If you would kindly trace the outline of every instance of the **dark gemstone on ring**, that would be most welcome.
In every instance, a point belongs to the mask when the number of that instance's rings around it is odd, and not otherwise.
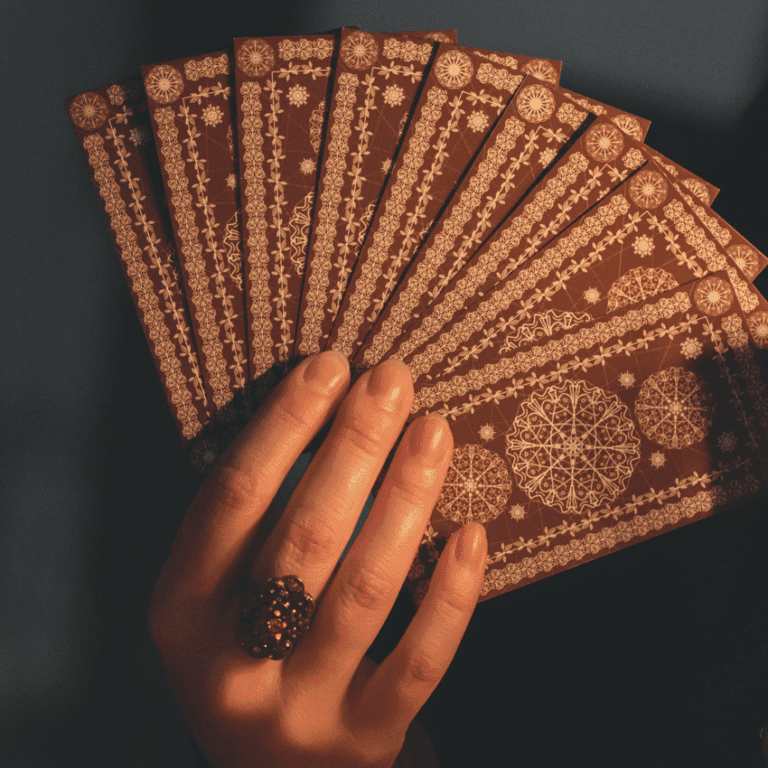
[[[270,578],[260,584],[254,584],[243,599],[236,630],[236,641],[250,655],[256,658],[284,659],[290,654],[309,628],[314,606],[313,598],[305,592],[302,581],[293,574],[277,578]]]

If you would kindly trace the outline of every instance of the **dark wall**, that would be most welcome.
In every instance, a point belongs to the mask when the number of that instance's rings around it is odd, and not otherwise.
[[[458,27],[461,44],[564,60],[562,84],[653,120],[648,143],[723,189],[714,207],[762,251],[767,252],[768,5],[762,0],[734,2],[572,0],[440,2],[218,2],[207,4],[141,0],[4,1],[0,3],[0,190],[0,344],[0,764],[11,766],[163,766],[191,764],[188,743],[143,625],[147,599],[196,483],[184,459],[63,103],[65,97],[137,72],[140,65],[220,49],[237,35],[313,32],[347,24],[375,30]],[[759,727],[768,720],[768,521],[755,505],[654,540],[479,606],[453,666],[422,714],[445,766],[501,765],[575,765],[757,766]],[[408,616],[408,602],[402,602],[380,644],[384,652]]]

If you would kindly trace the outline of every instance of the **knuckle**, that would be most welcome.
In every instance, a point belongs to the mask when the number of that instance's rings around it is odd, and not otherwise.
[[[387,448],[387,428],[391,421],[356,415],[344,423],[341,428],[341,435],[347,442],[364,455],[371,458],[380,458]]]
[[[284,542],[285,549],[281,556],[283,563],[288,566],[300,565],[308,559],[315,561],[323,561],[332,557],[337,543],[337,538],[329,524],[320,520],[318,514],[313,514],[307,519],[303,516],[291,516],[287,522],[287,530]]]
[[[476,605],[466,596],[454,589],[447,588],[437,595],[437,601],[436,612],[440,617],[442,622],[451,626],[456,626],[463,623],[467,623]]]
[[[227,465],[215,465],[206,479],[206,488],[205,499],[208,504],[212,502],[226,510],[238,511],[258,500],[260,491],[265,485],[261,469],[255,469],[252,474]]]
[[[339,597],[342,605],[356,609],[375,610],[391,596],[393,587],[391,581],[380,573],[361,567],[351,567],[351,577],[340,580],[339,588]]]
[[[444,666],[437,658],[422,650],[420,650],[407,659],[404,678],[406,685],[426,685],[431,687],[437,685],[443,676],[444,672]]]

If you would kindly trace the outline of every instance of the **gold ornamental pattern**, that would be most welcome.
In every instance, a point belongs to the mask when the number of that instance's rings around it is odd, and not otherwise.
[[[274,52],[271,46],[263,39],[255,38],[247,41],[241,45],[236,55],[236,60],[237,64],[243,73],[252,78],[263,76],[273,68],[275,59]]]
[[[635,204],[642,208],[648,209],[652,209],[657,207],[663,203],[667,196],[668,189],[666,181],[660,173],[650,170],[642,170],[635,175],[630,182],[629,193],[631,198]]]
[[[147,95],[154,101],[161,104],[169,104],[177,100],[183,91],[184,83],[181,73],[175,67],[168,65],[158,65],[151,70],[145,78],[144,82]]]
[[[269,289],[269,256],[267,244],[267,220],[264,214],[266,193],[265,182],[261,105],[261,88],[258,82],[246,82],[241,84],[243,145],[245,149],[243,156],[245,209],[247,214],[246,235],[247,255],[249,268],[250,352],[253,380],[273,366],[274,356],[272,345],[271,322],[272,300]]]
[[[657,329],[657,324],[691,308],[689,295],[682,290],[669,297],[664,297],[603,321],[578,328],[573,332],[487,364],[463,373],[444,377],[435,382],[417,389],[411,411],[415,415],[438,407],[437,411],[451,420],[470,412],[484,402],[498,403],[505,399],[516,395],[525,384],[525,380],[512,378],[529,374],[540,366],[553,361],[560,361],[559,368],[545,379],[537,379],[538,384],[562,383],[565,376],[603,363],[615,355],[630,354],[644,348],[649,341],[690,330],[703,322],[700,317],[680,322],[679,327]],[[646,338],[626,343],[620,340],[626,333],[648,327]],[[604,345],[604,349],[589,358],[583,355],[584,350],[598,343]],[[501,390],[493,389],[503,378],[513,381]],[[569,361],[561,362],[566,355],[573,356]],[[461,403],[452,402],[467,397]]]
[[[366,348],[363,358],[366,364],[372,365],[380,360],[401,334],[423,296],[427,283],[434,278],[450,253],[463,253],[465,259],[472,246],[479,244],[479,235],[473,232],[462,240],[461,236],[470,220],[477,215],[481,224],[491,212],[487,209],[478,211],[492,183],[497,177],[503,164],[509,159],[509,154],[516,145],[525,128],[525,124],[514,118],[506,121],[486,156],[478,165],[470,184],[461,194],[459,201],[438,224],[440,231],[426,251],[424,258],[420,260],[415,274],[409,276],[393,300],[397,302],[388,312],[370,345]],[[499,190],[491,201],[503,195],[503,190]]]
[[[106,102],[99,94],[92,92],[87,92],[77,96],[71,104],[69,110],[70,116],[74,124],[79,128],[85,130],[95,130],[102,126],[107,119],[109,111]]]
[[[500,515],[504,508],[512,488],[509,473],[501,457],[479,445],[470,444],[460,446],[454,450],[452,462],[448,470],[442,491],[436,505],[437,511],[448,519],[464,524],[471,522],[486,523]]]
[[[401,40],[394,38],[388,38],[383,45],[383,54],[386,58],[393,59],[400,59],[406,62],[416,61],[424,66],[428,64],[431,58],[433,51],[433,45],[426,43],[418,43],[412,40]]]
[[[378,46],[374,36],[362,31],[358,31],[351,34],[342,42],[340,50],[340,55],[343,62],[352,69],[359,70],[363,70],[372,66],[376,60],[378,55]]]
[[[635,413],[643,433],[651,440],[671,449],[685,448],[705,438],[713,421],[714,405],[712,394],[704,379],[694,372],[675,366],[648,377],[644,382],[635,402]]]
[[[312,271],[307,277],[306,307],[303,311],[301,334],[298,347],[301,354],[307,355],[319,352],[327,291],[330,281],[329,274],[331,269],[339,206],[342,201],[341,191],[345,180],[346,158],[348,153],[357,87],[359,83],[358,77],[350,73],[342,73],[339,77],[339,84],[334,115],[329,123],[328,156],[325,165],[325,183],[322,193],[322,204],[317,215],[316,240],[312,261]]]
[[[439,84],[450,90],[456,90],[464,87],[471,81],[474,69],[470,57],[461,50],[452,50],[440,55],[435,63],[435,73]]]
[[[668,291],[678,287],[678,281],[664,269],[645,267],[636,267],[620,277],[609,289],[607,307],[609,311],[641,302],[660,293]]]
[[[220,75],[228,75],[230,72],[230,64],[228,54],[223,54],[217,57],[205,57],[202,61],[191,60],[186,62],[184,66],[184,72],[187,79],[191,81],[196,81],[202,78],[211,78]]]
[[[753,249],[743,244],[735,244],[727,248],[727,253],[748,280],[752,281],[758,276],[760,263],[757,255]]]
[[[747,322],[752,337],[756,346],[762,349],[768,348],[768,312],[764,311],[758,311],[750,315]]]
[[[426,102],[408,142],[402,162],[392,186],[392,192],[385,204],[385,208],[365,261],[360,270],[360,277],[350,301],[349,307],[343,318],[333,349],[340,351],[350,357],[353,351],[353,345],[364,314],[370,308],[370,299],[396,233],[406,203],[416,186],[425,155],[432,145],[432,139],[444,105],[448,98],[447,91],[433,87],[428,94]]]
[[[511,428],[506,437],[507,454],[519,485],[530,498],[557,509],[564,514],[578,514],[615,499],[625,488],[640,457],[640,442],[627,406],[615,395],[581,380],[576,380],[533,393],[520,405]]]
[[[177,224],[177,232],[181,241],[180,248],[185,257],[185,263],[188,276],[187,282],[191,290],[190,301],[195,310],[207,383],[211,387],[213,403],[217,409],[223,407],[232,397],[231,384],[213,303],[202,245],[198,238],[199,230],[195,223],[195,211],[186,173],[186,168],[173,111],[170,107],[163,107],[155,113],[158,128],[159,152],[164,161],[169,180],[168,188],[172,191],[171,199]]]
[[[621,132],[611,124],[607,123],[602,123],[589,129],[586,136],[585,145],[587,151],[592,157],[600,162],[609,162],[615,160],[622,152],[624,148],[624,141]]]
[[[526,64],[523,68],[524,72],[542,81],[552,85],[556,85],[558,77],[555,69],[548,61],[541,59],[534,59]]]
[[[611,118],[614,123],[625,133],[638,142],[642,142],[644,138],[644,132],[637,120],[632,116],[625,114],[620,114]]]
[[[334,47],[334,41],[327,38],[321,38],[314,40],[303,38],[298,41],[287,39],[281,40],[278,46],[278,54],[280,58],[286,61],[296,59],[307,60],[311,58],[316,58],[321,60],[328,59],[333,55]]]
[[[733,301],[733,292],[726,281],[716,276],[710,276],[702,281],[695,291],[694,300],[698,308],[707,315],[714,316],[721,315],[729,309]]]
[[[177,347],[165,322],[165,317],[150,277],[148,266],[144,263],[131,218],[117,182],[110,158],[104,148],[104,140],[99,134],[93,134],[84,140],[84,146],[109,217],[132,290],[136,298],[141,319],[148,331],[163,382],[170,396],[170,404],[180,425],[183,436],[189,441],[202,429],[199,413],[178,355]]]
[[[550,118],[555,109],[555,99],[550,89],[543,85],[535,84],[526,87],[521,90],[520,94],[515,100],[515,104],[519,114],[525,120],[532,123],[537,123],[542,122]]]
[[[505,265],[511,251],[517,247],[530,232],[534,224],[541,221],[548,212],[553,210],[581,173],[587,169],[589,163],[584,155],[578,152],[571,155],[568,159],[523,208],[522,212],[507,222],[494,238],[486,243],[466,272],[443,296],[439,303],[433,304],[429,310],[409,332],[408,337],[399,342],[394,355],[401,359],[405,359],[427,344],[464,309],[487,279]],[[444,345],[449,340],[440,338],[434,344],[407,361],[412,373],[415,377],[427,372],[436,361],[443,360],[448,350]],[[513,268],[520,265],[513,263]]]

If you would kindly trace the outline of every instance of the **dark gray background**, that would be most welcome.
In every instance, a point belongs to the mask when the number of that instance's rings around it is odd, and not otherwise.
[[[100,0],[0,1],[0,164],[2,229],[0,244],[0,763],[9,766],[162,766],[190,764],[189,744],[143,625],[147,599],[196,484],[184,460],[96,198],[62,103],[64,97],[138,72],[140,65],[220,49],[234,36],[313,32],[347,24],[378,30],[458,27],[461,44],[564,60],[562,84],[653,120],[647,143],[724,189],[713,207],[763,251],[767,251],[765,126],[768,110],[768,5],[762,0],[728,2],[587,0],[362,3],[283,0],[267,3]],[[455,662],[422,714],[444,766],[504,765],[759,766],[758,729],[768,718],[768,599],[765,550],[768,522],[757,504],[638,546],[479,606]],[[410,614],[408,598],[399,603],[373,654],[387,653]]]

